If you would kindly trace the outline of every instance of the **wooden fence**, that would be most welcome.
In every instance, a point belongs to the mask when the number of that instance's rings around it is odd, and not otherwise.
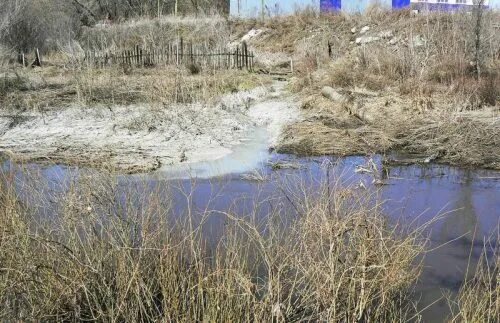
[[[86,51],[84,61],[92,66],[101,67],[115,65],[124,65],[140,67],[163,65],[185,65],[192,64],[203,68],[224,69],[242,69],[253,70],[254,64],[254,56],[253,52],[249,51],[246,42],[239,45],[232,49],[222,48],[224,47],[208,48],[207,46],[197,45],[190,43],[185,44],[182,39],[179,41],[160,48],[156,47],[143,48],[138,45],[132,49],[113,52],[108,51],[104,52],[92,51]]]
[[[17,60],[20,65],[21,63],[23,67],[27,67],[29,66],[33,67],[36,66],[40,67],[42,66],[42,62],[39,50],[37,47],[34,52],[34,60],[30,62],[27,55],[23,52],[20,52],[18,55]]]

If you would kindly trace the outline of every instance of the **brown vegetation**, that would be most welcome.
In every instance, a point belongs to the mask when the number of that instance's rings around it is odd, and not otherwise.
[[[495,240],[486,242],[477,267],[471,279],[467,279],[461,288],[456,299],[451,298],[448,300],[452,314],[449,322],[497,322],[500,315],[500,247],[498,243],[500,235],[497,231],[496,241],[497,245],[495,247]],[[494,251],[490,254],[489,250]]]
[[[68,45],[80,35],[82,27],[91,27],[97,25],[108,27],[125,20],[140,17],[153,17],[160,18],[165,15],[179,16],[189,14],[196,16],[207,14],[227,14],[230,3],[226,0],[193,0],[189,1],[167,0],[50,0],[4,0],[0,9],[0,42],[17,51],[30,51],[35,48],[39,48],[44,51],[59,49]],[[157,24],[161,25],[162,19]]]
[[[98,26],[82,28],[82,32],[78,40],[82,47],[86,49],[101,50],[131,49],[137,44],[146,48],[153,46],[155,48],[165,48],[173,42],[178,41],[181,37],[187,43],[191,42],[195,44],[206,44],[207,47],[220,47],[226,45],[230,37],[228,23],[220,16],[196,17],[178,17],[169,16],[153,19],[141,18],[107,26]]]
[[[498,139],[500,135],[500,117],[497,109],[500,96],[500,63],[498,55],[500,39],[494,23],[498,18],[498,12],[484,12],[481,20],[480,55],[476,55],[476,31],[477,17],[459,12],[435,12],[413,15],[408,11],[388,11],[375,7],[360,15],[330,15],[318,16],[310,12],[263,21],[236,21],[235,30],[254,28],[264,31],[250,42],[258,50],[285,52],[294,62],[295,69],[290,88],[304,97],[304,122],[290,126],[285,132],[279,152],[320,155],[330,154],[341,155],[381,153],[396,151],[417,155],[416,160],[430,160],[460,165],[475,166],[499,169],[500,152]],[[326,85],[340,94],[334,100],[322,98],[322,90]],[[481,77],[477,79],[477,65],[481,68]],[[368,31],[361,33],[361,28],[369,27]],[[479,56],[481,61],[476,64],[475,58]]]
[[[408,295],[419,274],[425,241],[421,227],[415,231],[403,225],[390,223],[372,198],[353,187],[340,187],[327,182],[313,192],[305,186],[283,188],[293,211],[275,208],[260,221],[258,204],[251,214],[237,214],[233,211],[174,214],[168,190],[137,182],[124,191],[124,184],[111,174],[84,171],[67,184],[44,195],[50,184],[27,169],[3,171],[0,180],[0,320],[199,321],[317,321],[374,322],[411,320],[416,313]],[[82,31],[79,45],[70,38],[56,54],[50,53],[42,70],[18,68],[5,71],[0,79],[0,104],[5,109],[17,111],[83,106],[206,102],[226,92],[254,87],[270,80],[238,71],[200,71],[193,67],[134,68],[119,66],[98,69],[74,63],[82,47],[112,49],[139,43],[160,46],[181,35],[195,41],[202,38],[214,44],[227,41],[231,31],[238,39],[253,27],[267,30],[250,44],[262,52],[284,53],[294,60],[294,74],[289,88],[304,96],[304,121],[285,130],[279,151],[303,154],[368,154],[395,150],[418,156],[417,160],[500,168],[500,123],[496,106],[500,90],[497,34],[487,26],[482,78],[476,81],[471,62],[471,19],[466,15],[435,13],[413,17],[408,11],[388,13],[375,8],[363,15],[316,15],[313,11],[271,20],[239,20],[229,23],[218,19],[198,25],[198,20],[164,18],[128,22],[107,28],[91,27]],[[492,272],[489,265],[479,268],[475,279],[462,287],[453,321],[493,321],[498,314],[498,263]],[[226,221],[220,238],[210,242],[203,233],[204,223],[215,217]],[[355,42],[360,26],[371,25],[370,35],[383,39],[359,47]],[[319,93],[325,85],[336,89],[338,99],[325,98]],[[20,173],[27,180],[21,191],[15,183]],[[130,130],[148,128],[139,121],[128,125]],[[14,34],[0,29],[3,43]],[[389,30],[395,34],[387,38],[376,36]],[[485,23],[493,22],[493,13],[486,14]],[[326,44],[330,43],[332,50],[329,58]]]
[[[3,74],[0,78],[0,103],[3,109],[17,111],[63,108],[69,106],[124,105],[145,103],[159,105],[157,104],[208,102],[228,92],[249,89],[267,82],[257,75],[250,75],[246,72],[234,70],[208,71],[201,73],[194,73],[184,66],[177,67],[173,66],[158,68],[134,68],[128,67],[88,68],[78,68],[66,67],[59,64],[55,66],[47,66],[42,69],[17,69]],[[51,58],[46,58],[49,63]]]
[[[421,268],[417,260],[426,242],[422,229],[413,230],[404,225],[389,224],[378,205],[371,204],[372,197],[350,187],[332,187],[335,178],[313,191],[291,180],[282,190],[294,207],[288,210],[277,208],[260,218],[258,203],[250,214],[238,214],[230,210],[215,213],[188,209],[185,214],[172,214],[169,190],[135,180],[133,185],[118,184],[116,177],[95,172],[75,174],[71,181],[56,189],[30,169],[2,172],[0,193],[0,319],[8,320],[191,321],[225,322],[253,321],[270,322],[274,320],[294,322],[305,321],[400,321],[413,315],[414,308],[408,298],[411,287],[418,277]],[[204,222],[219,217],[224,223],[220,238],[209,240],[203,233]],[[22,190],[15,189],[14,176],[21,175],[25,184]],[[47,184],[52,186],[49,197]],[[186,198],[189,204],[190,195],[187,191]]]

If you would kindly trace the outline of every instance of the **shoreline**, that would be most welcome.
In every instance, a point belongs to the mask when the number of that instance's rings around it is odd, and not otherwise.
[[[265,128],[269,133],[266,145],[271,146],[276,144],[284,126],[299,119],[299,107],[291,100],[291,96],[283,97],[283,84],[276,82],[270,87],[258,87],[251,90],[224,95],[217,104],[210,105],[198,104],[189,104],[160,107],[141,105],[83,108],[71,107],[43,112],[23,112],[16,115],[14,124],[11,116],[0,116],[0,130],[1,136],[0,150],[15,160],[42,162],[46,161],[84,166],[92,166],[103,167],[128,173],[140,173],[153,171],[172,166],[187,165],[219,160],[231,154],[235,147],[252,140],[258,128]]]

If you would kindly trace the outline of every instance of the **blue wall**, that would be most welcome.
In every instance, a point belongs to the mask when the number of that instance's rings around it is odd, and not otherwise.
[[[276,15],[277,14],[289,14],[301,9],[311,7],[316,10],[319,10],[319,0],[264,0],[266,14]],[[261,11],[261,0],[239,0],[240,6],[238,14],[238,0],[230,0],[230,13],[234,16],[247,16],[254,17],[260,15]]]
[[[359,12],[363,11],[372,3],[376,2],[384,6],[389,7],[398,8],[402,8],[406,7],[410,5],[410,0],[348,0],[342,0],[341,3],[342,10],[349,12]],[[433,4],[431,8],[437,9],[443,7],[459,7],[462,5],[437,4]],[[494,8],[500,8],[500,0],[489,0],[489,7]]]
[[[301,9],[309,7],[319,11],[320,7],[326,8],[341,9],[348,12],[360,12],[366,9],[369,4],[376,1],[378,3],[389,8],[392,6],[398,8],[408,6],[411,0],[324,0],[265,0],[266,14],[289,14]],[[240,6],[238,13],[238,0],[230,0],[230,11],[232,16],[258,16],[261,12],[261,0],[239,0]],[[489,3],[490,7],[495,8],[500,8],[500,0],[490,0]]]

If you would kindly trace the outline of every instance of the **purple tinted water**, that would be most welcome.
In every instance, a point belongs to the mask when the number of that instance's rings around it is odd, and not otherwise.
[[[431,243],[429,247],[434,250],[426,254],[424,261],[424,270],[414,296],[419,299],[421,309],[433,304],[422,313],[424,322],[443,322],[448,314],[448,306],[443,298],[443,291],[457,292],[464,279],[468,266],[473,270],[481,252],[486,236],[497,238],[500,225],[500,172],[481,170],[470,170],[438,165],[387,168],[381,177],[385,185],[377,187],[379,198],[385,201],[384,210],[394,219],[415,220],[414,226],[429,220],[439,214],[447,214],[444,218],[434,223],[429,230]],[[224,211],[230,208],[239,214],[245,215],[252,211],[255,205],[260,204],[258,216],[264,216],[273,208],[291,209],[281,192],[284,183],[300,182],[312,188],[328,174],[323,166],[327,161],[336,165],[333,176],[340,176],[352,185],[358,185],[373,188],[371,174],[362,174],[355,171],[357,165],[367,165],[367,157],[351,157],[339,159],[327,158],[302,158],[274,155],[270,159],[275,161],[284,160],[300,165],[300,169],[287,169],[275,170],[263,163],[258,170],[259,176],[267,178],[263,181],[253,181],[243,178],[242,174],[230,174],[214,178],[186,179],[170,179],[167,172],[136,176],[123,175],[119,178],[123,189],[138,185],[137,208],[141,203],[140,196],[145,185],[151,189],[165,188],[165,195],[173,197],[173,213],[186,214],[188,208],[194,212],[207,210]],[[39,194],[50,196],[50,191],[58,187],[79,171],[61,166],[44,167],[33,165],[31,169],[38,169],[41,177],[49,183],[46,191]],[[206,233],[215,239],[224,221],[222,217],[210,217]],[[23,179],[19,172],[17,180],[21,192]],[[375,156],[374,161],[380,170],[380,158]],[[5,162],[3,170],[9,168],[10,164]],[[492,240],[491,244],[496,245],[498,241]]]

